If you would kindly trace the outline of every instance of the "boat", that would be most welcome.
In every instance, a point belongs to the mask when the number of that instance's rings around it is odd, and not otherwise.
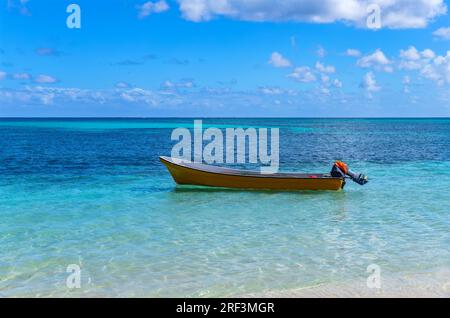
[[[339,161],[335,163],[330,173],[285,173],[263,174],[257,171],[239,170],[226,168],[161,156],[160,160],[167,168],[176,183],[182,185],[193,185],[213,187],[244,189],[275,190],[339,190],[344,188],[346,178],[350,178],[360,184],[365,184],[368,178],[362,174],[354,174],[346,168],[345,164]]]

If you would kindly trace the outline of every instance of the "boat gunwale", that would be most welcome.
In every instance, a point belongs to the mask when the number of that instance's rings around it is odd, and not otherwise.
[[[234,177],[246,177],[263,178],[286,179],[295,179],[318,180],[344,180],[344,178],[338,177],[333,177],[329,175],[321,173],[285,173],[263,174],[255,172],[248,170],[240,170],[236,169],[224,168],[217,166],[210,166],[203,164],[191,162],[185,162],[183,165],[183,162],[177,163],[173,161],[171,157],[160,156],[160,161],[174,166],[196,171],[215,175],[219,174]],[[205,170],[198,166],[201,166],[210,167],[222,170],[223,171],[216,171],[218,172]],[[197,166],[190,166],[185,163],[190,163]]]

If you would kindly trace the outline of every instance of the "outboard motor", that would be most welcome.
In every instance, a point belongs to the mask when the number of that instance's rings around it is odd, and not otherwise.
[[[340,177],[344,178],[349,177],[353,181],[361,185],[363,185],[367,183],[369,178],[365,175],[361,173],[355,173],[349,170],[347,164],[341,161],[336,161],[332,168],[331,172],[330,173],[332,177]]]

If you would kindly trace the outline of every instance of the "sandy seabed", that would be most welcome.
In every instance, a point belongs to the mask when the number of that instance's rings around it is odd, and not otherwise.
[[[421,273],[394,275],[381,275],[381,281],[380,288],[368,288],[365,279],[347,283],[333,283],[280,291],[271,291],[244,295],[244,297],[291,298],[372,298],[376,297],[397,298],[450,298],[450,268],[444,268],[436,270]]]

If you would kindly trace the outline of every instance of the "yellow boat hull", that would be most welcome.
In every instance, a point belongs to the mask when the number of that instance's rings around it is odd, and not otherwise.
[[[166,157],[160,157],[160,161],[166,166],[174,180],[177,184],[186,185],[196,185],[214,187],[219,187],[243,189],[285,190],[341,190],[345,184],[344,179],[332,177],[327,174],[291,174],[287,173],[265,174],[249,171],[245,171],[229,169],[187,162],[183,162]]]

